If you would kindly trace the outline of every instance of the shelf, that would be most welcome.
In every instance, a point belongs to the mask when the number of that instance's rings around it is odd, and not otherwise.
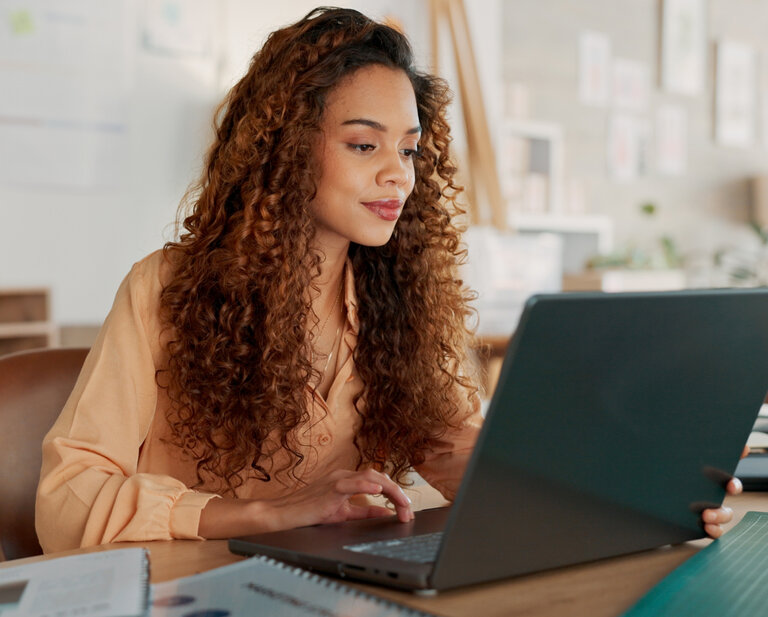
[[[51,337],[55,335],[56,327],[50,322],[24,322],[20,323],[0,323],[0,338],[15,338],[33,336],[47,336]]]
[[[54,324],[49,320],[50,308],[50,294],[47,288],[7,288],[0,290],[0,355],[28,349],[53,346],[58,343],[58,331]]]

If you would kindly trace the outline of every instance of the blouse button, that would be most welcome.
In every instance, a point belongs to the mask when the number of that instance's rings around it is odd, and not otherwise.
[[[331,441],[331,436],[327,434],[323,434],[319,436],[317,441],[319,445],[328,445]]]

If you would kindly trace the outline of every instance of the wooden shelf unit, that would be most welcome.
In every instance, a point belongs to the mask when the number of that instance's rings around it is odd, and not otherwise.
[[[54,346],[58,345],[58,330],[50,320],[50,291],[46,288],[0,288],[0,355],[28,349]]]

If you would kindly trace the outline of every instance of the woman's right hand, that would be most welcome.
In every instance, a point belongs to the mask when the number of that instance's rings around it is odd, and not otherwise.
[[[390,510],[382,506],[354,504],[351,499],[355,494],[384,495],[394,506],[396,515],[401,522],[408,522],[414,518],[409,499],[398,485],[385,474],[369,469],[362,471],[337,470],[312,484],[299,488],[289,495],[271,500],[252,500],[232,498],[211,499],[201,513],[198,534],[206,538],[221,538],[280,530],[317,524],[331,523],[393,515]]]
[[[267,502],[275,514],[282,529],[318,524],[333,523],[351,520],[393,515],[391,511],[384,507],[372,505],[358,505],[351,502],[350,498],[357,494],[376,495],[382,494],[394,505],[396,514],[401,522],[407,522],[413,519],[410,501],[401,488],[385,474],[370,469],[363,471],[337,470],[315,483],[302,487],[290,495]]]

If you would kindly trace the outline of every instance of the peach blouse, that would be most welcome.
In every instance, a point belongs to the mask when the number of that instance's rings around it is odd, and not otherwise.
[[[43,441],[43,460],[36,504],[36,528],[43,550],[50,552],[110,542],[180,539],[197,539],[200,512],[217,492],[212,484],[190,489],[197,481],[195,461],[163,439],[171,435],[166,417],[170,404],[165,391],[156,385],[155,370],[165,365],[165,352],[159,313],[160,292],[172,269],[159,250],[135,264],[120,286],[112,308],[85,363],[73,391],[59,417]],[[298,436],[304,458],[296,472],[308,484],[338,469],[354,469],[358,458],[353,439],[359,419],[351,402],[362,386],[352,358],[358,330],[352,268],[348,266],[344,293],[347,316],[333,381],[326,401],[307,386],[311,419]],[[458,430],[452,430],[438,440],[417,472],[449,500],[454,496],[482,421],[478,404],[471,408],[468,402],[467,416]],[[290,493],[297,484],[279,470],[285,463],[279,451],[270,465],[262,462],[273,478],[267,482],[249,476],[235,493],[240,498],[273,499]]]

